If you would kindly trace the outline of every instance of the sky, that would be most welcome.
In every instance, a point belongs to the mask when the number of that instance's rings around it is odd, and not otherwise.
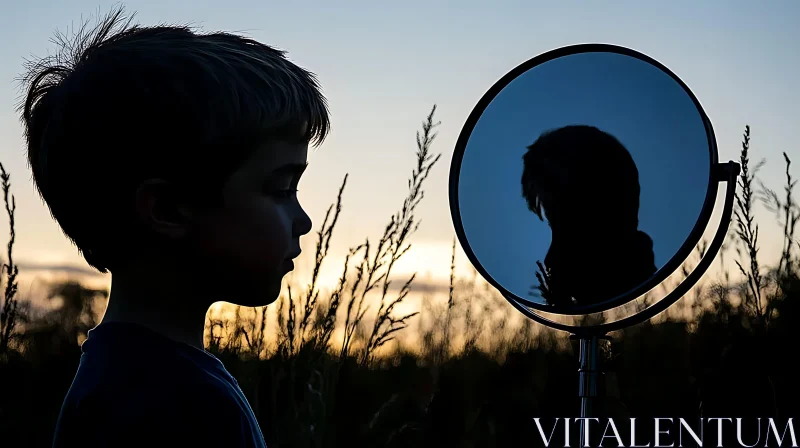
[[[752,126],[752,159],[769,161],[760,173],[771,188],[782,188],[783,170],[782,151],[797,154],[800,91],[797,87],[800,2],[693,1],[645,2],[640,0],[608,2],[580,1],[428,1],[378,2],[354,0],[345,2],[307,1],[302,2],[181,0],[125,1],[140,23],[190,23],[207,30],[237,31],[288,51],[290,59],[317,74],[330,104],[333,130],[328,140],[309,156],[310,165],[299,188],[299,199],[318,227],[345,174],[349,174],[339,226],[331,246],[331,260],[323,269],[323,280],[332,283],[347,248],[379,236],[390,216],[402,205],[415,156],[415,133],[434,103],[441,126],[432,150],[443,155],[425,186],[426,194],[417,212],[422,222],[410,252],[397,267],[397,274],[420,273],[420,281],[441,283],[449,276],[450,246],[455,235],[448,205],[448,170],[456,139],[471,110],[492,84],[512,68],[536,55],[564,45],[595,42],[625,46],[652,56],[681,77],[697,96],[714,124],[721,160],[737,159],[745,124]],[[77,0],[66,2],[31,0],[0,9],[0,161],[11,174],[17,205],[16,260],[23,270],[20,286],[24,291],[36,266],[88,267],[59,229],[35,191],[26,163],[21,126],[15,109],[20,93],[15,79],[20,73],[24,57],[45,56],[55,50],[50,40],[56,30],[66,33],[94,14],[107,12],[116,2]],[[761,214],[763,254],[777,254],[780,242],[770,216]],[[456,258],[460,274],[470,270],[462,252]],[[307,254],[313,251],[313,234],[302,240]],[[0,218],[0,234],[8,235],[7,221]]]
[[[470,247],[481,264],[500,285],[518,296],[543,303],[542,299],[529,297],[530,288],[538,282],[533,275],[551,247],[551,227],[530,211],[521,191],[522,159],[528,148],[543,132],[575,124],[594,126],[616,138],[626,148],[638,170],[640,192],[639,229],[652,239],[656,267],[660,268],[675,255],[687,239],[698,220],[709,188],[710,153],[703,118],[689,95],[668,75],[649,64],[629,56],[606,52],[577,54],[550,61],[527,71],[502,89],[481,114],[466,144],[459,177],[460,215]],[[593,232],[593,220],[614,222],[613,214],[593,216],[582,225],[581,234],[569,236],[573,240],[585,240],[581,245],[591,252],[591,240],[604,237]],[[592,182],[582,191],[588,201],[613,201],[620,199],[592,180],[574,178],[571,182]],[[576,265],[614,272],[616,266],[605,266],[597,259],[610,254],[592,253]],[[619,179],[624,172],[611,171],[602,176]],[[569,177],[569,167],[581,162],[572,159],[563,167]]]

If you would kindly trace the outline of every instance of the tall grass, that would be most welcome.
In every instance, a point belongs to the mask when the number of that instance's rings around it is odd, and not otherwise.
[[[18,299],[16,295],[18,288],[16,280],[19,272],[18,268],[13,261],[13,247],[16,239],[15,222],[16,203],[13,194],[9,200],[10,185],[10,174],[6,172],[4,167],[0,163],[0,180],[2,184],[5,208],[9,221],[10,235],[6,254],[7,262],[2,264],[0,275],[5,274],[5,289],[2,296],[3,301],[0,307],[0,361],[6,357],[18,322]]]
[[[407,299],[416,276],[398,280],[391,274],[396,263],[411,247],[410,240],[420,223],[415,210],[424,196],[423,185],[440,156],[430,152],[436,135],[433,107],[417,136],[416,161],[409,178],[407,194],[375,242],[367,239],[349,249],[340,268],[341,275],[329,292],[320,287],[318,280],[345,205],[346,175],[316,234],[314,266],[307,284],[288,287],[278,302],[274,322],[269,319],[269,308],[236,308],[232,319],[208,315],[206,346],[219,356],[241,384],[272,447],[387,446],[511,446],[537,432],[530,419],[576,415],[577,364],[570,342],[557,333],[523,319],[475,272],[464,278],[456,277],[456,243],[453,239],[446,301],[425,295],[420,311],[400,314],[395,310]],[[781,195],[760,183],[755,173],[764,162],[751,166],[750,127],[745,128],[740,156],[741,170],[731,231],[720,257],[724,261],[732,250],[741,281],[734,281],[726,270],[720,279],[707,277],[678,306],[687,307],[691,320],[657,318],[617,333],[606,350],[603,412],[617,417],[747,415],[780,417],[795,414],[800,394],[789,357],[796,325],[800,323],[797,224],[800,220],[789,156],[784,152],[785,186]],[[94,325],[90,304],[108,296],[72,281],[52,285],[49,297],[62,297],[63,307],[27,322],[25,303],[17,301],[16,270],[12,256],[15,207],[8,176],[0,165],[11,229],[3,302],[3,333],[6,341],[25,341],[25,345],[8,343],[0,379],[0,443],[4,446],[47,446],[57,412],[77,365],[76,336]],[[773,266],[761,255],[756,207],[760,202],[777,220],[784,239],[779,259]],[[397,342],[398,334],[414,330],[421,342],[413,348]],[[678,282],[694,268],[692,259],[672,279]],[[696,259],[705,255],[707,243],[702,241],[695,250]],[[631,310],[647,305],[647,301],[631,305]]]

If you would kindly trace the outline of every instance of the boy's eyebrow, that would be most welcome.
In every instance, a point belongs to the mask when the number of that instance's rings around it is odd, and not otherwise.
[[[292,163],[286,164],[276,168],[270,172],[270,175],[287,175],[298,176],[304,172],[308,165],[308,161],[304,164],[296,163]]]

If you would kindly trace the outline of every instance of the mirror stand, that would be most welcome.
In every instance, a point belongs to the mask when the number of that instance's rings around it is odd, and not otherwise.
[[[599,339],[609,339],[608,333],[626,328],[652,318],[665,310],[680,299],[700,280],[712,263],[725,241],[733,213],[736,186],[741,167],[738,163],[731,161],[726,163],[718,163],[712,166],[712,174],[715,182],[727,182],[725,200],[719,226],[705,254],[690,274],[668,294],[664,298],[640,312],[616,321],[594,326],[572,326],[547,319],[521,303],[515,298],[506,296],[509,302],[524,315],[536,322],[554,329],[569,332],[572,338],[580,341],[579,364],[579,395],[581,403],[580,438],[585,439],[588,422],[587,418],[591,418],[593,401],[598,399],[598,378],[602,373],[599,368]],[[580,442],[582,446],[591,446]]]
[[[579,395],[581,403],[579,437],[585,437],[587,431],[588,419],[593,417],[593,401],[599,397],[598,388],[599,378],[603,375],[599,361],[600,350],[599,349],[599,340],[610,340],[611,338],[605,334],[589,333],[587,334],[572,334],[571,339],[579,341]]]

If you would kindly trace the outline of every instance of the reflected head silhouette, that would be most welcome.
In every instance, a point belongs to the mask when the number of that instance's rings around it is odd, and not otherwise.
[[[523,157],[522,192],[530,210],[550,225],[552,236],[551,245],[537,276],[542,297],[550,304],[578,306],[601,302],[625,293],[648,279],[656,270],[650,237],[638,230],[638,219],[640,188],[638,170],[629,152],[615,137],[592,126],[572,125],[543,133],[528,149]]]

